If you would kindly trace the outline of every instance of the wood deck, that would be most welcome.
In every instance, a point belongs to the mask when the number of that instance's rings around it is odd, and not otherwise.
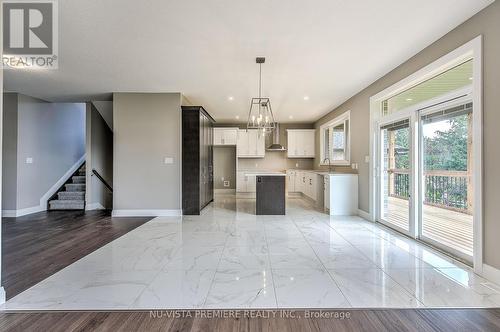
[[[450,210],[439,208],[434,206],[424,205],[423,212],[423,235],[438,242],[457,250],[465,254],[472,256],[473,252],[473,217],[470,215]],[[408,229],[408,201],[393,197],[389,197],[388,202],[388,222],[404,229]]]

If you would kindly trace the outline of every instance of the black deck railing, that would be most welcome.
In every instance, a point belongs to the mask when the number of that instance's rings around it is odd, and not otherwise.
[[[424,185],[424,203],[426,204],[467,213],[471,212],[471,207],[468,201],[468,194],[470,190],[469,185],[468,173],[464,171],[431,170],[425,172]],[[390,186],[392,183],[392,188],[389,188],[389,196],[408,199],[410,195],[410,177],[409,170],[395,170],[389,170]]]

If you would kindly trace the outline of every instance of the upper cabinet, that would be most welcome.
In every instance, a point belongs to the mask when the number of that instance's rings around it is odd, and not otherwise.
[[[237,145],[238,129],[239,128],[214,128],[214,145]]]
[[[254,129],[247,130],[243,130],[239,129],[237,133],[237,158],[265,158],[265,135],[259,135],[258,130]]]
[[[287,133],[288,149],[287,147],[288,158],[315,158],[315,129],[288,129]]]

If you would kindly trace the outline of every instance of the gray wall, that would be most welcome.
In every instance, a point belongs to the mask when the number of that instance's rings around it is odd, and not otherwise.
[[[87,165],[86,169],[87,177],[87,208],[93,208],[96,203],[107,209],[112,209],[112,192],[91,172],[94,168],[105,180],[111,186],[113,186],[113,133],[111,129],[103,118],[101,114],[92,103],[87,103],[86,107],[87,117],[86,125],[87,139],[86,150],[87,148],[86,157]]]
[[[238,162],[238,169],[247,170],[255,169],[268,170],[279,170],[281,171],[287,169],[314,169],[313,159],[291,159],[287,158],[287,152],[272,152],[266,151],[264,158],[240,158]],[[314,128],[314,124],[280,124],[280,143],[287,148],[287,129],[310,129]],[[272,136],[266,136],[266,148],[272,143]],[[244,128],[246,126],[241,124],[240,128]],[[298,167],[295,165],[298,164]]]
[[[113,102],[111,101],[92,101],[93,106],[95,107],[102,117],[111,130],[113,130]]]
[[[236,147],[232,146],[216,146],[213,151],[214,175],[214,189],[236,189]],[[222,177],[225,180],[230,182],[230,187],[224,187]]]
[[[2,161],[2,208],[5,210],[15,210],[17,206],[17,142],[18,128],[17,103],[18,101],[17,94],[13,93],[5,93],[3,99],[3,124],[2,147],[2,152],[3,156]]]
[[[478,36],[483,34],[483,117],[483,151],[484,161],[483,165],[484,233],[484,255],[485,263],[500,269],[500,261],[498,236],[500,232],[500,223],[497,206],[500,201],[500,175],[497,170],[500,163],[500,154],[498,149],[500,116],[500,100],[498,96],[500,81],[500,2],[497,1],[428,47],[412,58],[368,87],[322,118],[315,124],[316,128],[345,111],[351,110],[352,150],[352,162],[359,163],[359,207],[364,211],[369,211],[369,165],[364,162],[364,157],[369,154],[369,98],[377,93],[394,84]],[[317,156],[319,156],[319,132],[316,139],[317,145]]]
[[[114,134],[114,158],[113,163],[114,173],[114,210],[147,209],[181,210],[181,93],[115,93],[113,108]],[[164,164],[164,157],[170,157],[174,160],[173,164]]]
[[[17,93],[17,177],[16,210],[39,206],[40,200],[66,173],[85,153],[85,104],[65,103],[50,103]],[[32,157],[33,163],[29,164],[25,160]],[[9,151],[3,151],[4,156]],[[15,209],[11,205],[8,209]],[[8,196],[15,195],[9,192]]]

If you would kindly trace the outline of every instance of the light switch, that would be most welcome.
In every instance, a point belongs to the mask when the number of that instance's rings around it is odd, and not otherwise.
[[[27,157],[26,160],[26,164],[32,164],[33,162],[33,158],[31,157]]]
[[[299,168],[299,163],[296,163],[295,166],[297,168]]]
[[[370,156],[365,156],[365,163],[369,163],[370,161]]]
[[[173,158],[171,157],[165,157],[164,160],[164,164],[173,164],[174,162]]]

